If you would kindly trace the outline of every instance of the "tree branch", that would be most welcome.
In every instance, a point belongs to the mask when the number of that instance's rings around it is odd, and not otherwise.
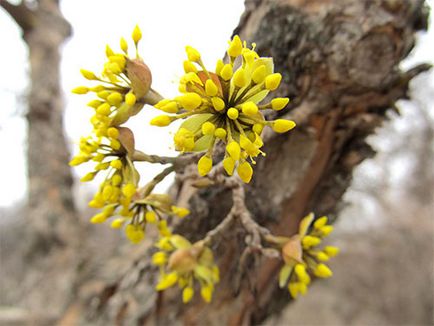
[[[33,11],[26,6],[24,2],[22,2],[18,5],[12,4],[6,0],[0,0],[0,5],[15,21],[20,28],[25,32],[26,32],[34,28],[35,22],[35,15]]]

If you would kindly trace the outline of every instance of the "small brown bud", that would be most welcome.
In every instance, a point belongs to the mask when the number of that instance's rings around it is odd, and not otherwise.
[[[294,261],[299,262],[303,262],[302,255],[302,248],[301,244],[300,237],[299,235],[294,235],[296,236],[291,237],[289,241],[282,247],[282,256],[285,263],[289,263]]]
[[[134,152],[135,150],[135,141],[133,132],[128,128],[124,127],[118,127],[119,132],[119,136],[118,139],[123,147],[124,147],[130,157]]]
[[[127,60],[126,65],[126,72],[127,76],[131,82],[131,86],[135,95],[139,99],[145,96],[148,92],[151,86],[152,82],[152,75],[150,70],[146,64],[142,60],[138,59],[131,60]]]
[[[170,257],[169,256],[168,266],[170,270],[175,271],[180,273],[184,273],[193,271],[197,263],[195,258],[194,258],[190,248],[188,249],[179,249],[172,253]]]

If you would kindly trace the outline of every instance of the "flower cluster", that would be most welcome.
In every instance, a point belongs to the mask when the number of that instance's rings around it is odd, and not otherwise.
[[[89,203],[89,207],[102,209],[90,219],[91,223],[102,223],[113,217],[111,224],[111,228],[121,228],[126,224],[125,231],[127,238],[133,243],[139,243],[144,237],[147,224],[156,224],[162,236],[170,234],[166,221],[163,216],[172,215],[183,217],[190,213],[187,209],[175,206],[169,196],[151,193],[155,184],[150,183],[141,189],[138,184],[140,176],[134,165],[134,154],[137,153],[134,147],[134,135],[131,130],[121,125],[142,109],[144,105],[150,101],[149,96],[152,81],[151,72],[138,54],[138,45],[141,38],[141,30],[136,26],[132,33],[132,38],[135,48],[135,58],[129,58],[128,53],[128,42],[122,37],[120,41],[120,46],[122,53],[116,53],[107,45],[106,50],[107,61],[100,76],[87,70],[81,70],[82,75],[88,80],[98,83],[93,87],[81,86],[74,89],[73,93],[80,94],[95,93],[97,98],[87,104],[95,110],[91,120],[93,127],[92,135],[81,139],[79,144],[80,152],[69,162],[72,167],[88,162],[95,163],[93,170],[80,179],[84,182],[93,180],[100,172],[104,171],[105,177],[93,198]]]
[[[166,126],[178,119],[186,119],[181,125],[174,137],[175,148],[182,152],[193,152],[207,151],[198,161],[198,171],[201,176],[206,175],[211,169],[213,164],[212,157],[214,147],[219,142],[224,143],[226,148],[223,164],[224,168],[228,174],[232,175],[235,169],[242,180],[247,183],[251,180],[253,172],[251,164],[255,164],[255,158],[260,154],[265,155],[261,148],[263,144],[261,136],[264,126],[270,126],[275,132],[282,133],[286,132],[295,127],[294,121],[279,119],[271,121],[264,120],[263,109],[281,110],[289,103],[289,98],[275,98],[267,103],[260,103],[270,92],[278,89],[282,76],[278,73],[274,73],[272,58],[260,57],[255,50],[255,44],[250,49],[236,35],[229,43],[228,54],[228,62],[218,61],[214,72],[208,71],[204,65],[199,52],[190,46],[186,47],[188,60],[184,61],[184,67],[185,75],[180,79],[179,91],[183,94],[173,99],[163,99],[155,105],[156,108],[169,114],[155,117],[150,124],[157,126]]]
[[[281,251],[284,264],[279,274],[279,286],[283,287],[288,283],[288,289],[292,297],[296,299],[299,294],[304,295],[307,291],[307,287],[311,281],[310,273],[319,278],[327,278],[332,276],[332,271],[324,262],[337,255],[339,251],[338,247],[330,246],[326,246],[320,250],[318,247],[323,239],[333,231],[333,226],[327,224],[328,218],[324,216],[319,218],[311,225],[315,216],[311,213],[301,221],[298,234],[289,238],[285,237],[272,237],[269,241],[277,244]]]
[[[107,131],[107,136],[103,137],[90,136],[81,138],[79,146],[80,152],[70,162],[70,166],[76,166],[86,162],[91,161],[95,163],[94,170],[80,179],[84,182],[93,180],[97,174],[102,171],[106,171],[106,176],[94,198],[90,201],[89,206],[95,208],[103,208],[106,204],[109,207],[103,215],[107,217],[107,212],[111,211],[114,204],[119,202],[127,207],[131,201],[132,196],[135,194],[138,181],[138,174],[128,155],[126,149],[119,140],[119,130],[126,130],[126,128],[120,128],[110,127]],[[100,222],[102,215],[94,220]]]
[[[186,239],[179,235],[170,235],[162,237],[156,246],[161,249],[152,256],[152,262],[160,268],[160,279],[156,287],[159,292],[177,284],[182,290],[182,299],[184,303],[190,302],[194,294],[194,279],[199,283],[201,296],[207,302],[211,301],[214,289],[214,285],[219,282],[219,268],[215,265],[212,251],[202,241],[192,244]]]
[[[94,92],[98,98],[89,102],[88,106],[92,107],[95,111],[95,115],[90,119],[97,136],[107,136],[108,129],[112,126],[118,126],[125,122],[132,116],[136,114],[143,108],[144,104],[143,98],[145,97],[150,89],[152,78],[151,72],[138,54],[137,48],[141,37],[141,32],[137,25],[132,34],[133,39],[136,51],[136,58],[131,59],[128,55],[128,42],[122,37],[119,44],[123,53],[115,53],[107,44],[106,51],[107,61],[104,66],[101,76],[87,70],[81,69],[82,76],[90,81],[98,82],[98,84],[92,87],[82,86],[73,89],[73,93],[80,94],[86,94],[89,92]]]

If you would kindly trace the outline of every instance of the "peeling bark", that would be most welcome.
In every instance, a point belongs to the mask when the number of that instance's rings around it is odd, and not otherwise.
[[[263,56],[274,56],[275,70],[282,73],[284,82],[278,91],[280,96],[288,96],[293,99],[290,112],[272,113],[296,120],[298,127],[287,135],[267,135],[264,150],[268,155],[258,161],[252,183],[246,186],[248,207],[258,223],[271,229],[274,234],[287,236],[296,233],[299,221],[308,211],[336,218],[342,196],[350,184],[353,169],[366,158],[375,154],[364,140],[387,118],[386,113],[398,100],[407,98],[408,84],[414,76],[428,69],[429,65],[421,65],[407,72],[400,71],[398,65],[414,46],[416,31],[427,28],[427,9],[422,1],[361,1],[355,0],[335,1],[313,0],[246,0],[246,10],[235,32],[243,38],[257,43],[257,51]],[[129,254],[113,258],[113,262],[96,271],[92,281],[84,283],[76,301],[66,313],[63,323],[126,324],[142,324],[239,325],[260,323],[269,315],[280,311],[289,301],[289,293],[278,289],[277,275],[281,262],[254,255],[240,268],[238,259],[244,248],[244,230],[234,227],[214,249],[223,276],[212,303],[207,305],[198,299],[187,305],[181,304],[180,293],[176,289],[156,294],[153,288],[156,282],[156,271],[149,263],[151,240]],[[192,217],[180,222],[175,229],[193,241],[201,238],[221,221],[231,208],[231,197],[226,190],[219,188],[196,190],[187,182],[178,181],[172,190],[181,202],[188,202],[192,212]]]

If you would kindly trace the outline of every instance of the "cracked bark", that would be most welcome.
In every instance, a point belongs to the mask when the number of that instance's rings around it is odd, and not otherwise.
[[[408,55],[414,44],[416,31],[427,28],[427,9],[422,1],[361,1],[355,0],[335,1],[311,0],[246,0],[246,9],[235,32],[245,39],[256,42],[258,52],[263,56],[273,56],[276,70],[283,74],[283,83],[278,91],[279,96],[289,96],[292,100],[290,113],[278,112],[297,121],[298,127],[287,135],[268,136],[264,150],[268,155],[258,161],[252,183],[246,186],[248,207],[259,224],[268,227],[274,234],[287,236],[295,233],[300,219],[310,211],[336,218],[342,196],[350,184],[353,169],[362,161],[375,153],[364,141],[387,117],[387,110],[395,108],[395,101],[407,98],[408,84],[414,76],[428,69],[429,65],[421,65],[405,72],[399,70],[399,62]],[[277,273],[280,267],[280,261],[257,256],[250,259],[241,275],[238,263],[244,248],[244,234],[241,228],[233,227],[214,249],[223,276],[212,303],[207,305],[198,299],[187,305],[181,304],[180,293],[176,289],[160,294],[155,294],[156,271],[149,263],[150,241],[94,270],[94,276],[82,285],[77,299],[64,315],[63,323],[126,324],[143,324],[240,325],[261,323],[268,315],[278,312],[289,300],[289,295],[277,287]],[[230,194],[222,188],[194,190],[188,182],[178,181],[172,189],[179,201],[190,206],[193,216],[178,223],[176,230],[194,241],[200,239],[226,216],[231,207]]]

